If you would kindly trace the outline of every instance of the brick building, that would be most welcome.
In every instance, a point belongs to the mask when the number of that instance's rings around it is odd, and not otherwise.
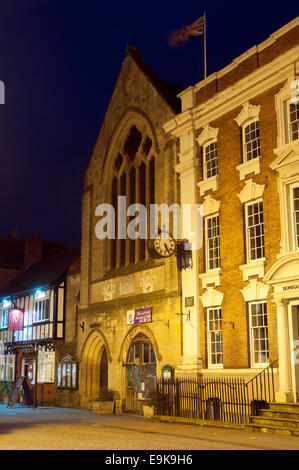
[[[298,100],[299,78],[299,18],[297,17],[260,44],[251,48],[226,67],[180,93],[182,112],[165,123],[163,127],[167,134],[180,139],[179,162],[176,166],[181,186],[181,203],[201,204],[203,212],[203,243],[201,248],[193,253],[194,261],[192,270],[182,275],[182,302],[191,295],[197,295],[199,303],[190,309],[190,323],[198,324],[196,342],[189,360],[193,365],[193,372],[209,376],[237,375],[251,378],[277,359],[276,398],[280,401],[296,401],[299,393],[299,372],[294,348],[298,347],[299,289],[299,108]],[[184,342],[194,341],[185,327],[183,333]]]

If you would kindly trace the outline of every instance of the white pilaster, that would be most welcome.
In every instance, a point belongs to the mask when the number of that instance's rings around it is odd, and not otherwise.
[[[176,170],[180,175],[182,218],[182,238],[187,238],[192,245],[192,262],[190,266],[182,270],[182,314],[182,338],[183,342],[181,362],[178,369],[177,373],[193,374],[197,374],[201,367],[200,351],[199,347],[198,320],[198,253],[197,249],[200,236],[197,231],[196,218],[199,214],[196,213],[197,193],[197,162],[195,145],[194,130],[189,129],[187,133],[180,138],[180,163],[176,166]],[[190,307],[185,307],[185,297],[194,297],[194,306]],[[187,225],[191,229],[186,231],[186,220],[184,216],[184,206],[188,204],[188,216]],[[188,316],[190,313],[190,320]]]
[[[279,362],[279,390],[276,394],[276,401],[281,402],[293,402],[294,400],[292,387],[291,372],[291,366],[289,335],[288,319],[287,306],[285,301],[281,300],[276,300],[277,308],[277,322],[278,340]]]

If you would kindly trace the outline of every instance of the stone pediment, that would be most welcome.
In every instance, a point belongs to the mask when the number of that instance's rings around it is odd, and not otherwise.
[[[299,279],[299,252],[281,257],[271,266],[267,272],[264,277],[264,282],[270,283],[276,283]]]
[[[277,170],[280,172],[287,167],[289,168],[292,167],[297,166],[297,174],[299,171],[299,140],[291,142],[274,150],[277,157],[270,165],[271,170]]]

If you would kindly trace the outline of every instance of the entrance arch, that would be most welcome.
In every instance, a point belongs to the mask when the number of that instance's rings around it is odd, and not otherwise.
[[[109,362],[111,359],[109,348],[106,339],[100,330],[93,330],[87,338],[83,347],[80,364],[80,390],[82,401],[86,402],[98,399],[99,395],[100,387],[103,386],[108,388],[108,378]]]
[[[142,414],[142,411],[144,399],[148,397],[151,391],[155,389],[156,382],[156,358],[153,345],[148,337],[144,334],[140,332],[133,339],[128,350],[126,361],[126,410],[137,413]]]

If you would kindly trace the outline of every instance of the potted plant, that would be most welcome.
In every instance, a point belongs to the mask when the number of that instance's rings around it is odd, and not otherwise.
[[[3,381],[0,388],[0,393],[1,399],[3,403],[8,403],[9,398],[12,393],[13,389],[12,390],[11,382],[7,381]]]
[[[92,408],[95,413],[104,415],[111,414],[115,414],[115,398],[116,393],[114,391],[110,390],[104,390],[100,392],[98,400],[94,401],[92,404]]]
[[[154,415],[155,411],[156,403],[157,403],[156,392],[155,390],[151,390],[153,391],[149,392],[148,396],[144,401],[143,408],[143,412],[144,418],[149,419]]]

